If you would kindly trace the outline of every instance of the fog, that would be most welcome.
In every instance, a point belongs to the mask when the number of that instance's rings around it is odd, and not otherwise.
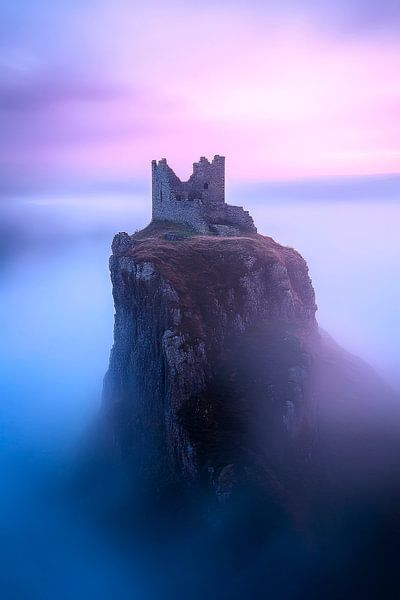
[[[142,597],[146,596],[144,577],[138,560],[132,562],[120,548],[111,551],[110,541],[76,514],[67,501],[55,505],[48,499],[59,493],[58,484],[69,471],[71,458],[77,451],[100,406],[101,387],[112,342],[113,309],[107,261],[113,234],[119,231],[132,232],[149,221],[149,196],[143,191],[107,192],[52,194],[3,198],[0,210],[2,239],[1,278],[1,431],[1,462],[4,490],[0,506],[0,526],[7,550],[3,586],[7,597],[36,598],[54,598],[121,597],[134,589]],[[400,205],[387,192],[381,197],[379,189],[365,200],[339,197],[305,198],[293,188],[291,194],[275,194],[276,190],[266,188],[264,200],[250,189],[232,188],[232,203],[245,205],[253,216],[260,232],[296,249],[307,259],[316,293],[319,323],[342,345],[369,361],[394,386],[400,386],[397,342],[400,338],[400,283],[398,275]]]

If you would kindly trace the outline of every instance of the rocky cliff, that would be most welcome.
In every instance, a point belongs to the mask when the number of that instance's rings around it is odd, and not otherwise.
[[[317,337],[315,297],[306,263],[297,252],[261,235],[230,237],[192,235],[183,227],[170,232],[159,222],[132,236],[122,232],[114,237],[110,266],[115,307],[114,344],[104,386],[104,409],[113,428],[115,447],[124,457],[130,456],[144,478],[160,488],[174,486],[180,488],[200,484],[222,505],[243,481],[262,487],[266,493],[284,503],[293,478],[286,465],[290,452],[296,464],[309,454],[314,410],[310,386],[312,355],[309,348]]]
[[[115,334],[109,369],[104,381],[103,422],[107,445],[106,468],[95,469],[95,510],[99,510],[99,494],[105,502],[105,513],[130,537],[134,531],[145,531],[145,545],[139,533],[140,555],[153,533],[166,544],[156,570],[151,555],[151,578],[155,571],[162,583],[159,597],[165,598],[166,581],[172,586],[172,597],[288,598],[319,597],[321,588],[332,597],[381,597],[381,582],[397,579],[398,554],[392,552],[397,542],[400,469],[400,402],[368,365],[343,350],[316,326],[314,293],[305,262],[297,252],[258,234],[232,236],[194,235],[190,228],[157,222],[132,236],[122,232],[114,237],[110,265],[115,305]]]

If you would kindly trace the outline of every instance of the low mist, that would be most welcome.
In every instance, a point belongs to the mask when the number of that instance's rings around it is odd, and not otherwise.
[[[107,368],[113,329],[113,307],[107,260],[113,235],[120,230],[132,233],[150,221],[148,191],[91,193],[3,198],[0,210],[2,240],[1,279],[1,388],[3,401],[0,414],[2,435],[0,459],[4,473],[4,490],[0,506],[0,525],[7,550],[3,588],[6,597],[37,598],[66,598],[155,597],[156,591],[149,583],[152,565],[143,565],[139,556],[86,520],[70,498],[68,486],[77,458],[99,410],[103,376]],[[322,200],[305,198],[295,185],[284,193],[267,187],[256,195],[253,188],[233,187],[230,203],[245,205],[255,218],[259,232],[299,251],[307,261],[316,293],[318,322],[342,347],[368,361],[393,390],[400,387],[398,355],[400,284],[397,274],[400,243],[396,225],[400,220],[400,207],[391,196],[381,197],[379,187],[373,198],[333,197],[322,192]],[[284,560],[296,566],[300,583],[303,564],[293,558],[299,541],[292,534],[279,533],[266,549],[277,565],[275,585],[284,579]],[[179,554],[187,539],[173,546]],[[189,575],[194,566],[189,559],[186,566]],[[179,571],[170,559],[171,572]],[[344,547],[340,539],[337,552]]]

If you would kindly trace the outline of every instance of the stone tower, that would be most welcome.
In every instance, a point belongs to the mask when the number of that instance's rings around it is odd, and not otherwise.
[[[242,232],[257,233],[252,217],[241,207],[231,206],[225,203],[225,158],[216,154],[211,162],[206,157],[201,157],[199,162],[193,164],[193,172],[188,181],[182,182],[168,165],[165,157],[159,161],[152,160],[152,216],[153,222],[159,220],[185,224],[193,228],[196,232],[205,234],[238,235]]]

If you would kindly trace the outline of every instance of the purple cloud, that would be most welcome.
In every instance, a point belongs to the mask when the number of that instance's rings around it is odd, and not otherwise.
[[[0,167],[8,178],[93,177],[109,173],[116,177],[130,175],[146,176],[149,160],[167,155],[182,176],[187,176],[191,161],[199,155],[220,153],[229,156],[229,166],[239,180],[257,180],[395,172],[400,160],[398,113],[400,93],[396,78],[400,68],[400,42],[392,33],[400,15],[399,2],[364,0],[325,2],[313,0],[284,0],[273,2],[234,0],[216,4],[206,0],[200,4],[183,0],[135,6],[124,0],[91,2],[39,1],[23,10],[19,0],[15,4],[7,9],[0,31],[8,45],[0,54]]]
[[[102,102],[133,94],[120,86],[87,80],[77,77],[70,73],[57,74],[49,72],[41,72],[24,78],[8,80],[0,75],[0,111],[19,111],[46,110],[62,104],[73,102]]]

